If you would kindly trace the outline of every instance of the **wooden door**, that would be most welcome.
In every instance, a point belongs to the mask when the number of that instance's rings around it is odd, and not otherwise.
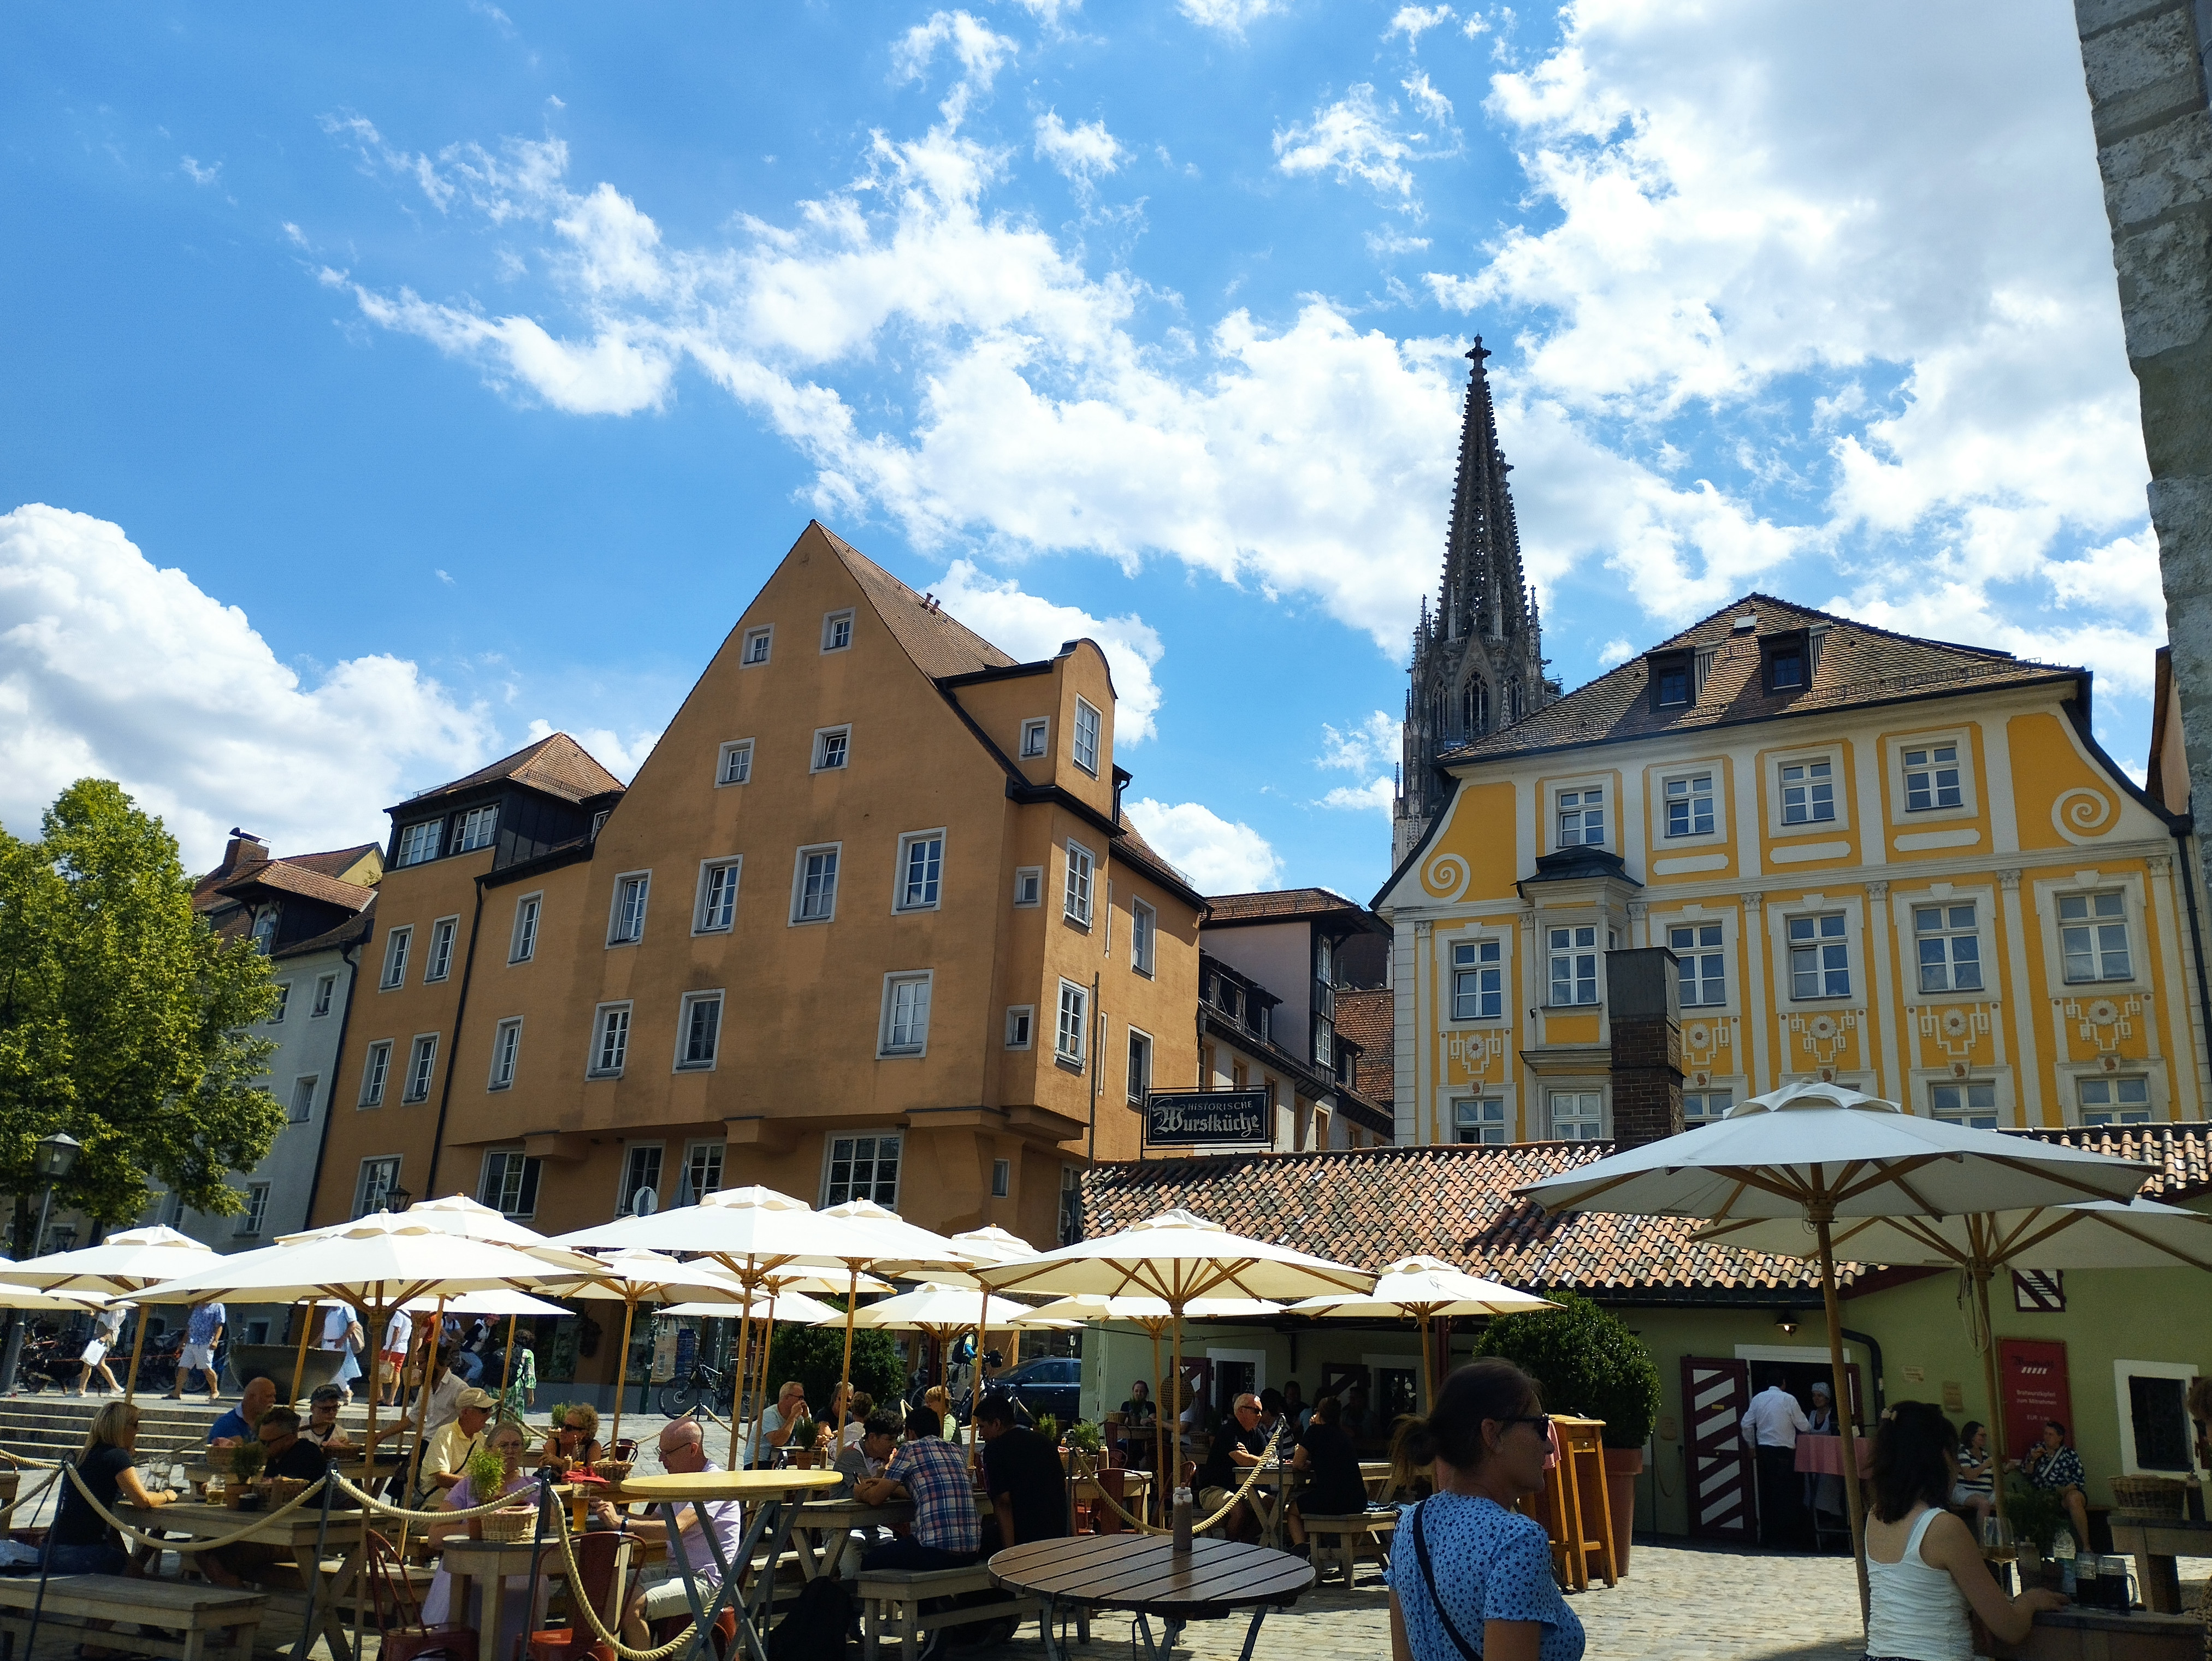
[[[1741,1436],[1741,1418],[1750,1397],[1748,1363],[1740,1359],[1686,1357],[1682,1361],[1682,1394],[1685,1409],[1689,1531],[1692,1537],[1749,1543],[1756,1534],[1752,1466]]]

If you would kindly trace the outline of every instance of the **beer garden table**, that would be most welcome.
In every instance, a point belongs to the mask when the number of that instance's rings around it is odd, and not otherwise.
[[[1167,1536],[1118,1534],[1071,1537],[1016,1546],[995,1554],[986,1566],[1003,1587],[1043,1600],[1042,1637],[1049,1661],[1067,1661],[1055,1629],[1060,1607],[1131,1611],[1149,1661],[1165,1661],[1182,1627],[1193,1621],[1224,1618],[1245,1608],[1253,1610],[1241,1658],[1249,1661],[1265,1615],[1269,1608],[1288,1607],[1315,1581],[1312,1566],[1304,1559],[1258,1546],[1203,1538],[1194,1540],[1188,1554],[1177,1554]],[[1164,1624],[1164,1642],[1155,1643],[1149,1622],[1157,1616]]]
[[[566,1578],[567,1569],[557,1543],[542,1547],[532,1537],[513,1542],[476,1540],[453,1535],[440,1543],[441,1566],[452,1579],[452,1619],[468,1621],[468,1598],[472,1586],[480,1595],[480,1612],[475,1622],[480,1656],[504,1655],[502,1626],[505,1583],[511,1575],[528,1575],[534,1556],[543,1579]],[[617,1589],[625,1585],[633,1562],[658,1561],[659,1551],[640,1551],[641,1543],[626,1537],[620,1542],[614,1584]],[[620,1607],[611,1612],[602,1609],[600,1617],[618,1631]],[[556,1513],[556,1526],[566,1526],[567,1518]],[[534,1608],[530,1619],[534,1622],[538,1613]],[[574,1624],[585,1625],[580,1615]]]
[[[299,1622],[312,1608],[334,1661],[354,1661],[354,1652],[337,1605],[355,1591],[365,1562],[365,1518],[359,1510],[334,1508],[325,1519],[319,1504],[309,1504],[282,1518],[272,1517],[246,1537],[246,1543],[289,1549],[300,1566],[304,1590],[297,1593],[264,1589],[272,1629],[285,1617]],[[118,1504],[116,1512],[147,1534],[186,1533],[202,1542],[225,1537],[250,1525],[258,1513],[216,1505],[183,1501],[145,1510]],[[338,1568],[327,1576],[322,1575],[318,1551],[319,1529],[323,1550],[337,1549],[342,1555]],[[185,1557],[196,1556],[200,1548],[192,1538],[170,1537],[166,1547]]]
[[[2181,1608],[2177,1556],[2212,1557],[2212,1522],[2180,1519],[2113,1518],[2110,1522],[2114,1552],[2132,1555],[2146,1610],[2159,1613],[2179,1613]]]
[[[1797,1473],[1840,1477],[1843,1473],[1843,1438],[1838,1434],[1800,1434],[1796,1440],[1794,1469]],[[1863,1481],[1870,1472],[1873,1452],[1873,1438],[1862,1434],[1856,1440],[1860,1477]]]
[[[702,1537],[720,1577],[711,1599],[705,1598],[687,1555],[672,1549],[696,1626],[691,1642],[682,1653],[684,1661],[698,1653],[721,1609],[731,1609],[738,1625],[732,1654],[764,1655],[766,1641],[758,1624],[766,1618],[777,1562],[787,1543],[806,1494],[836,1488],[842,1479],[833,1469],[763,1469],[671,1473],[626,1478],[620,1487],[624,1500],[654,1502],[662,1511],[672,1539],[681,1528],[678,1506],[693,1505]],[[725,1559],[706,1506],[726,1500],[744,1502],[750,1508],[744,1535],[732,1561]],[[744,1585],[756,1550],[766,1546],[766,1567],[750,1588]]]

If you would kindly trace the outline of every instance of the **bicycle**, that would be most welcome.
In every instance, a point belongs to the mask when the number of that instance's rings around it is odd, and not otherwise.
[[[660,1386],[656,1400],[661,1414],[672,1419],[701,1409],[711,1409],[726,1398],[730,1385],[723,1374],[702,1362],[695,1362],[689,1374],[674,1379]]]

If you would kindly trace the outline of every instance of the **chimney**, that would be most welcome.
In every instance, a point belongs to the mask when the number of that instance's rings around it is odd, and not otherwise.
[[[1618,1152],[1680,1134],[1684,1129],[1679,997],[1678,961],[1672,950],[1657,947],[1607,952],[1607,995],[1611,1040],[1613,1141]]]
[[[246,864],[264,861],[270,858],[269,847],[254,835],[234,827],[218,874],[227,876],[235,872]]]

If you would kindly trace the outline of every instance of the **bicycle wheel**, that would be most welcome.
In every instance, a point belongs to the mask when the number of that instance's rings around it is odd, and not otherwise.
[[[662,1415],[673,1419],[690,1410],[695,1398],[692,1387],[686,1382],[673,1380],[661,1386],[658,1395],[658,1405]]]

